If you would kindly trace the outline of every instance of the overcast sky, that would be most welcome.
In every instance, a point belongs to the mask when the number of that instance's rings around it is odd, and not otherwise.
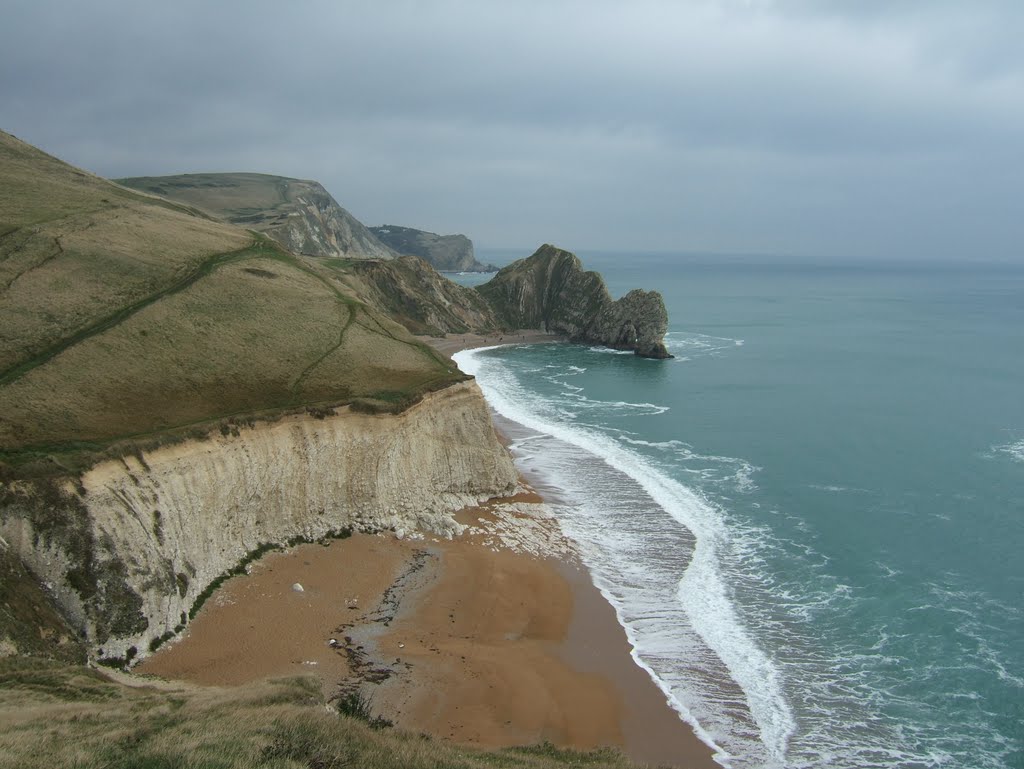
[[[365,224],[390,223],[470,236],[479,247],[532,247],[548,241],[572,250],[668,250],[1024,260],[1024,3],[1019,0],[665,0],[368,1],[294,2],[6,0],[0,30],[0,127],[76,165],[109,177],[209,171],[254,171],[316,179]]]

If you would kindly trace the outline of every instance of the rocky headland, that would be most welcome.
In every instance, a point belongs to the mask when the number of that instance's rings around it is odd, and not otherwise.
[[[642,357],[661,359],[672,357],[663,344],[669,318],[660,293],[637,289],[614,301],[599,273],[584,270],[577,255],[547,244],[533,254],[502,269],[491,280],[475,288],[463,287],[446,279],[417,257],[405,257],[387,262],[367,261],[352,264],[349,271],[363,296],[387,309],[389,314],[414,334],[440,335],[472,333],[487,336],[524,330],[537,330],[575,342],[632,351]]]
[[[478,287],[477,291],[487,299],[502,329],[535,328],[564,336],[571,341],[633,351],[638,355],[650,358],[670,358],[663,341],[668,325],[668,315],[661,295],[655,291],[633,290],[617,301],[612,299],[600,275],[592,271],[584,271],[578,256],[551,245],[544,245],[531,256],[505,267],[490,281]]]
[[[399,254],[418,256],[425,260],[436,270],[452,272],[496,272],[498,268],[492,265],[480,263],[476,260],[472,241],[464,235],[440,235],[431,232],[395,225],[383,225],[376,227],[370,227],[370,231],[380,240]]]

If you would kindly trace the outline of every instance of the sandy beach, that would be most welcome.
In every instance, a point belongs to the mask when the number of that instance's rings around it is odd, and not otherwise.
[[[230,579],[204,607],[183,636],[140,664],[135,673],[211,685],[235,685],[270,677],[315,674],[329,699],[355,689],[371,699],[373,711],[402,728],[484,748],[549,742],[582,749],[613,745],[638,761],[685,767],[714,767],[710,752],[668,706],[663,695],[629,656],[629,646],[613,612],[571,554],[554,521],[522,513],[540,498],[521,495],[496,506],[466,510],[458,517],[471,528],[458,539],[398,539],[392,533],[358,534],[322,545],[304,545],[263,557],[248,574]]]

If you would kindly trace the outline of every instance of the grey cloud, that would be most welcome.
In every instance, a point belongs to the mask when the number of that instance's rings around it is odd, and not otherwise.
[[[999,215],[1013,186],[1007,170],[1024,146],[1024,57],[1013,44],[1024,26],[1016,3],[907,3],[698,0],[691,2],[417,2],[199,3],[14,3],[0,32],[0,126],[107,176],[211,170],[257,170],[319,179],[352,211],[371,223],[390,221],[439,230],[464,231],[483,244],[528,246],[554,239],[571,248],[610,247],[865,253],[960,251],[980,241],[993,251],[1012,251],[1022,234],[1019,216]]]

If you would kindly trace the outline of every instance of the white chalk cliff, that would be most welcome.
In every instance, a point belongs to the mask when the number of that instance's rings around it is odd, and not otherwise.
[[[65,538],[38,529],[14,504],[0,512],[0,535],[18,552],[28,566],[49,585],[58,603],[78,627],[85,628],[94,655],[123,657],[132,646],[143,655],[152,640],[178,627],[204,588],[262,544],[287,542],[297,537],[315,539],[347,527],[457,533],[454,511],[514,491],[518,480],[511,458],[496,438],[483,397],[474,382],[462,382],[427,396],[399,415],[362,414],[343,409],[321,420],[305,414],[243,429],[239,433],[164,447],[145,454],[101,463],[84,474],[79,485],[64,490],[80,499],[93,543],[91,572],[117,575],[118,591],[125,592],[133,619],[127,624],[97,622],[96,595],[83,595],[73,579],[74,555],[66,551]]]

